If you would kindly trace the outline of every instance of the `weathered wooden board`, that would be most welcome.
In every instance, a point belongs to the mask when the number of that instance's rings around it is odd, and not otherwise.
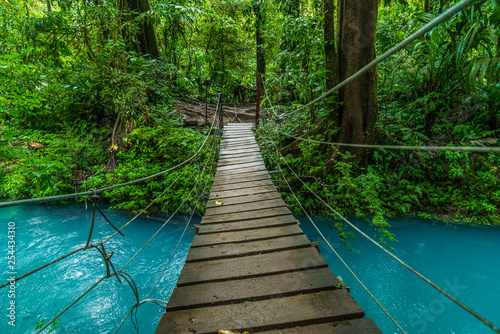
[[[226,175],[226,176],[221,173],[216,174],[216,178],[214,180],[214,185],[220,184],[224,184],[244,182],[255,180],[257,180],[260,178],[270,178],[270,176],[266,169],[262,171],[249,172],[244,175],[238,175],[236,178],[232,175]]]
[[[277,199],[275,199],[257,202],[239,204],[235,205],[224,205],[224,202],[218,202],[223,204],[221,205],[217,205],[213,207],[207,208],[204,216],[206,217],[214,215],[227,214],[258,210],[261,209],[267,209],[279,207],[287,207],[287,204],[280,198]]]
[[[219,159],[228,159],[235,158],[252,157],[256,156],[258,157],[262,157],[260,151],[249,151],[251,152],[246,152],[231,154],[231,153],[223,155],[219,155]]]
[[[283,226],[288,225],[297,224],[297,221],[295,217],[291,215],[287,215],[283,216],[267,218],[246,221],[228,223],[212,224],[200,225],[198,233],[200,235],[206,234],[226,232],[235,231],[242,231],[270,227]]]
[[[221,149],[234,148],[243,148],[252,146],[257,145],[256,141],[253,139],[252,140],[248,140],[228,141],[221,141],[220,146]]]
[[[268,209],[263,209],[233,213],[228,213],[215,215],[205,216],[202,219],[201,224],[207,224],[220,223],[231,222],[256,219],[270,217],[292,214],[286,206],[282,206]]]
[[[223,176],[226,176],[230,175],[232,176],[236,174],[240,174],[252,172],[261,171],[267,171],[266,167],[265,165],[262,165],[258,166],[248,167],[237,169],[229,170],[217,171],[216,174],[216,178]],[[247,175],[243,175],[241,176],[245,176]]]
[[[236,149],[229,149],[231,148],[220,150],[219,155],[219,157],[221,157],[234,154],[249,153],[260,152],[260,148],[258,145],[254,145],[251,147],[242,148]]]
[[[297,235],[287,236],[270,239],[253,241],[241,243],[236,242],[200,247],[191,248],[186,258],[186,262],[192,262],[244,256],[268,253],[283,250],[311,247],[311,244],[306,235],[302,234]]]
[[[321,323],[360,318],[364,316],[364,312],[346,290],[334,290],[308,294],[244,303],[175,311],[164,314],[156,331],[157,334],[176,333],[195,334],[215,333],[220,329],[230,329],[240,332],[247,331],[251,333],[259,331],[300,325],[311,325]]]
[[[302,293],[309,293],[330,290],[334,290],[336,285],[340,283],[328,267],[319,269],[296,272],[253,278],[215,283],[209,283],[175,289],[168,303],[167,311],[227,304],[231,303],[249,301],[254,301],[272,297],[295,295]]]
[[[300,235],[304,233],[297,224],[290,225],[275,227],[267,227],[259,229],[231,232],[226,232],[214,234],[204,234],[195,236],[192,243],[191,248],[230,243],[243,243],[252,241],[263,240],[278,238],[282,236]]]
[[[211,192],[210,195],[209,199],[217,199],[229,197],[235,197],[240,196],[257,194],[276,191],[276,188],[273,186],[259,186],[261,187],[256,187],[234,190],[223,191],[215,192]]]
[[[343,334],[352,333],[381,334],[371,319],[361,319],[365,314],[344,288],[336,290],[340,282],[327,267],[326,262],[312,246],[295,218],[290,212],[273,184],[251,129],[253,124],[229,124],[224,128],[220,146],[218,166],[205,214],[198,228],[198,235],[194,238],[183,269],[164,315],[155,333],[215,333],[219,329],[267,333],[326,333]]]
[[[262,161],[257,161],[255,162],[249,162],[247,163],[243,162],[238,164],[226,166],[221,166],[217,167],[217,171],[221,171],[237,169],[248,167],[262,166],[265,163]]]
[[[368,318],[361,318],[359,319],[347,320],[336,322],[314,325],[300,327],[280,329],[262,332],[253,332],[257,334],[383,334],[381,330],[376,326],[372,319]]]
[[[235,150],[242,149],[255,148],[259,147],[256,143],[252,142],[241,142],[237,143],[227,143],[225,144],[221,143],[220,148],[221,152],[227,153],[227,150]]]
[[[246,152],[253,152],[260,151],[260,147],[258,145],[254,144],[246,144],[244,145],[233,145],[221,146],[220,149],[220,155],[224,155],[228,154]]]
[[[229,159],[219,159],[217,166],[222,166],[240,164],[244,163],[257,162],[263,162],[263,160],[262,156],[254,156],[250,157],[235,158]]]
[[[307,248],[277,252],[268,254],[254,255],[229,259],[217,260],[189,263],[185,264],[179,278],[177,285],[178,287],[182,286],[235,279],[255,277],[288,272],[327,267],[326,261],[320,256],[316,249],[312,248]]]
[[[223,134],[222,138],[231,138],[244,137],[242,136],[248,137],[253,136],[253,132],[250,130],[239,130],[237,131],[224,131]]]
[[[271,180],[271,176],[268,173],[264,172],[260,173],[258,172],[253,176],[238,177],[236,178],[232,177],[222,178],[215,179],[215,180],[212,186],[235,184],[248,182],[252,182],[266,180]]]
[[[272,186],[273,184],[272,180],[270,179],[263,179],[265,180],[256,181],[252,181],[235,183],[223,184],[213,185],[211,189],[211,191],[225,191],[235,189],[240,189],[253,187],[264,186]]]
[[[221,143],[231,143],[241,141],[249,141],[256,142],[255,137],[251,134],[247,134],[249,135],[237,135],[225,136],[223,135],[221,139]]]

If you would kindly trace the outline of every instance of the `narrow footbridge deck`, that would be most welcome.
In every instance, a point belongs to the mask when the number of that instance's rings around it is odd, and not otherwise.
[[[247,331],[251,333],[363,333],[378,334],[382,333],[371,319],[364,318],[364,312],[328,267],[327,263],[310,242],[278,193],[264,164],[263,159],[249,123],[225,125],[217,171],[205,214],[187,257],[187,261],[155,333],[215,333],[219,330]]]

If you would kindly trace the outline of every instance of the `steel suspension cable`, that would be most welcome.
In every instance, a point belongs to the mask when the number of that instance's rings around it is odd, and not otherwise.
[[[149,298],[153,292],[170,263],[178,248],[187,230],[187,228],[191,222],[193,217],[196,210],[197,205],[204,194],[204,193],[210,180],[209,178],[205,183],[204,187],[197,200],[193,208],[192,212],[188,221],[186,224],[184,229],[175,247],[163,269],[161,273],[146,298],[135,305],[130,310],[122,321],[119,326],[115,331],[114,334],[118,333],[118,332],[128,317],[133,311],[137,307],[141,305],[146,302],[152,302],[163,308],[166,307],[155,302],[163,302],[166,306],[167,302],[161,301],[154,299]],[[213,154],[213,158],[211,162],[211,166],[208,174],[211,174],[214,166],[213,162],[215,161],[215,154]]]
[[[157,173],[138,179],[115,185],[93,190],[88,191],[84,192],[80,192],[69,194],[52,196],[40,198],[37,198],[0,203],[0,209],[2,208],[30,204],[34,204],[52,201],[57,201],[76,198],[94,195],[119,188],[127,186],[136,184],[159,176],[174,170],[194,160],[199,154],[202,150],[211,134],[214,128],[214,123],[212,120],[212,125],[210,129],[203,142],[197,151],[192,156],[180,163],[172,167]],[[214,114],[214,120],[215,118],[215,112]]]
[[[189,165],[184,169],[170,185],[145,208],[130,220],[122,226],[119,230],[120,231],[130,224],[150,207],[170,189],[179,179],[187,170],[187,167],[195,160],[191,160]],[[86,247],[81,247],[52,261],[41,266],[31,271],[16,278],[16,282],[26,277],[39,271],[40,270],[58,262],[68,257],[86,249]],[[212,125],[206,138],[202,145],[198,151],[197,154],[201,151],[214,128],[215,122],[215,113],[211,124]],[[103,244],[107,242],[119,232],[116,232],[103,241]],[[9,282],[4,284],[0,285],[0,289],[1,289],[9,285]]]
[[[342,82],[319,97],[299,108],[283,115],[283,117],[287,117],[312,105],[322,100],[345,86],[349,83],[360,77],[375,67],[380,63],[387,59],[410,44],[423,36],[439,25],[443,23],[458,13],[479,1],[477,0],[463,0],[451,7],[440,15],[428,23],[416,32],[392,48],[381,55],[351,76]]]
[[[393,316],[389,312],[378,300],[372,293],[364,284],[358,277],[350,267],[338,253],[331,244],[321,231],[305,209],[293,190],[285,176],[282,169],[279,166],[278,171],[279,171],[292,194],[295,200],[303,212],[325,242],[357,281],[387,316],[399,329],[402,333],[406,334],[406,332]],[[280,166],[278,161],[274,161],[270,154],[269,157],[276,165]],[[276,151],[280,154],[278,149],[271,140],[272,145],[276,148]],[[272,105],[270,99],[269,101],[272,108]],[[279,160],[279,157],[276,158]]]
[[[184,204],[198,184],[199,184],[200,176],[198,173],[198,179],[196,184],[180,205],[164,224],[160,228],[143,246],[138,252],[136,252],[118,272],[114,272],[109,275],[105,276],[100,279],[93,285],[62,311],[46,324],[37,332],[35,334],[41,333],[47,327],[70,308],[106,278],[117,274],[121,273],[126,266],[138,255],[163,228],[171,219]],[[203,143],[196,154],[192,157],[196,158],[196,157],[204,146],[208,139],[214,127],[215,122],[212,122],[212,126],[210,130]],[[215,113],[214,114],[214,121],[215,119]]]
[[[309,139],[296,136],[280,131],[280,133],[286,136],[302,141],[311,142],[321,144],[333,145],[338,146],[356,147],[365,148],[385,149],[400,150],[408,150],[431,151],[448,151],[467,152],[490,153],[496,153],[500,152],[500,147],[478,147],[456,146],[408,146],[386,145],[377,145],[357,144],[343,143],[322,141]]]
[[[357,144],[343,143],[322,141],[304,138],[284,132],[278,128],[279,133],[291,138],[302,141],[328,145],[352,147],[369,148],[380,149],[403,150],[430,151],[447,151],[466,152],[489,153],[496,153],[500,152],[500,147],[478,147],[456,146],[430,146],[386,145],[379,145]],[[284,115],[278,115],[267,92],[265,82],[263,82],[263,86],[266,97],[276,120],[281,120]]]
[[[335,213],[338,217],[371,242],[383,251],[417,276],[433,287],[448,298],[454,302],[459,306],[482,322],[484,324],[496,332],[500,334],[500,329],[494,325],[489,321],[467,306],[445,291],[429,279],[393,254],[362,231],[348,220],[325,201],[304,182],[291,167],[283,156],[281,155],[285,164],[293,174],[303,185],[312,194],[319,200],[330,210]]]
[[[84,246],[77,249],[58,258],[35,269],[31,271],[16,278],[16,281],[18,281],[45,268],[62,260],[81,251],[83,251],[89,248]],[[187,170],[187,167],[191,164],[189,164],[169,186],[166,190],[165,190],[157,197],[144,209],[130,220],[126,223],[119,229],[120,231],[124,228],[131,223],[143,213],[162,196],[163,196],[165,192],[169,190],[179,179]],[[111,238],[115,236],[119,232],[115,232],[102,242],[104,243],[108,242]],[[1,289],[9,285],[8,281],[7,283],[0,285],[0,289]],[[91,247],[96,245],[90,245]]]

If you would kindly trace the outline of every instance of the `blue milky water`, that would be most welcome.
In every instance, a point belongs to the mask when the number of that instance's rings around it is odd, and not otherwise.
[[[391,231],[396,234],[399,243],[392,243],[396,255],[455,297],[496,325],[500,327],[500,229],[468,226],[448,226],[440,222],[416,219],[393,219]],[[446,298],[358,234],[349,244],[358,251],[350,251],[340,240],[335,230],[328,227],[326,219],[318,219],[320,228],[332,244],[360,279],[402,326],[409,333],[449,333],[478,334],[494,332]],[[351,288],[351,294],[366,311],[366,315],[374,320],[384,333],[399,333],[399,331],[352,276],[324,242],[320,238],[317,232],[304,217],[299,217],[304,230],[309,237],[320,242],[320,250],[335,274],[341,277]],[[361,229],[373,236],[374,232],[362,222],[354,220]]]
[[[395,254],[459,299],[494,323],[500,326],[500,229],[466,226],[447,226],[441,223],[416,219],[391,219],[392,229],[400,242],[393,244]],[[329,220],[317,218],[318,226],[356,274],[405,329],[409,333],[457,333],[472,334],[493,332],[464,311],[444,298],[436,291],[358,235],[350,242],[355,251],[348,250],[328,224]],[[79,204],[28,206],[0,210],[0,251],[5,252],[1,265],[2,281],[7,280],[7,222],[16,222],[16,272],[22,274],[86,244],[92,212]],[[37,322],[50,319],[91,286],[105,273],[104,262],[96,250],[89,250],[77,254],[18,282],[16,288],[16,328],[8,326],[7,309],[9,299],[5,288],[0,290],[0,303],[2,310],[0,333],[33,333]],[[120,284],[114,277],[101,283],[60,318],[60,328],[54,333],[113,333],[135,302],[135,297],[127,283]],[[180,216],[164,228],[152,242],[125,270],[135,279],[142,300],[148,294],[169,258],[187,222],[187,217]],[[298,217],[309,239],[320,240],[321,252],[336,275],[341,277],[351,288],[351,294],[385,333],[398,333],[397,329],[372,300],[320,238],[314,228],[302,217]],[[111,260],[118,269],[161,227],[162,221],[140,218],[124,230],[126,237],[115,236],[107,245],[106,250],[115,252]],[[194,233],[191,225],[178,250],[151,297],[167,301],[180,273]],[[144,304],[138,310],[136,317],[140,333],[153,333],[163,312],[161,308],[152,304]],[[114,230],[100,217],[93,231],[93,243],[102,239]],[[130,219],[132,215],[106,210],[106,214],[119,227]],[[135,333],[134,324],[128,319],[119,333]],[[358,226],[373,236],[370,228],[357,220]]]
[[[90,228],[92,209],[86,210],[84,204],[46,205],[0,209],[0,249],[4,254],[0,263],[3,284],[7,276],[7,257],[8,241],[7,236],[8,222],[16,222],[16,271],[20,275],[85,245]],[[10,300],[6,288],[0,289],[0,302],[2,313],[0,324],[0,333],[33,333],[38,322],[51,319],[103,276],[106,272],[103,259],[96,250],[88,250],[74,255],[17,282],[16,295],[16,327],[8,326],[7,307]],[[60,328],[53,333],[113,333],[135,302],[135,298],[131,288],[125,282],[121,284],[113,277],[105,280],[60,317]],[[180,216],[165,227],[141,253],[124,269],[134,280],[138,287],[140,300],[147,296],[168,260],[189,218]],[[106,244],[106,252],[114,252],[111,259],[116,269],[121,268],[132,255],[137,252],[164,222],[140,217],[123,230],[125,237],[116,236]],[[191,242],[194,236],[194,228],[190,226],[171,262],[151,297],[162,300],[168,300],[178,278]],[[137,317],[140,333],[153,333],[163,312],[161,307],[148,303],[139,307]],[[99,216],[94,227],[92,242],[96,243],[115,231]],[[121,226],[133,216],[127,214],[105,210],[106,215],[116,226]],[[119,333],[136,333],[134,326],[129,317]]]

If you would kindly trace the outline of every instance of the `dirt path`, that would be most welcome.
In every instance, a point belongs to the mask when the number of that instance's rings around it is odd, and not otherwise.
[[[181,116],[184,120],[184,126],[196,128],[199,127],[205,127],[205,104],[199,103],[193,103],[181,102],[176,105],[176,109],[180,111]],[[253,123],[255,119],[255,105],[245,105],[243,106],[223,106],[224,123]],[[208,104],[208,123],[210,123],[213,118],[216,106],[215,104]]]

